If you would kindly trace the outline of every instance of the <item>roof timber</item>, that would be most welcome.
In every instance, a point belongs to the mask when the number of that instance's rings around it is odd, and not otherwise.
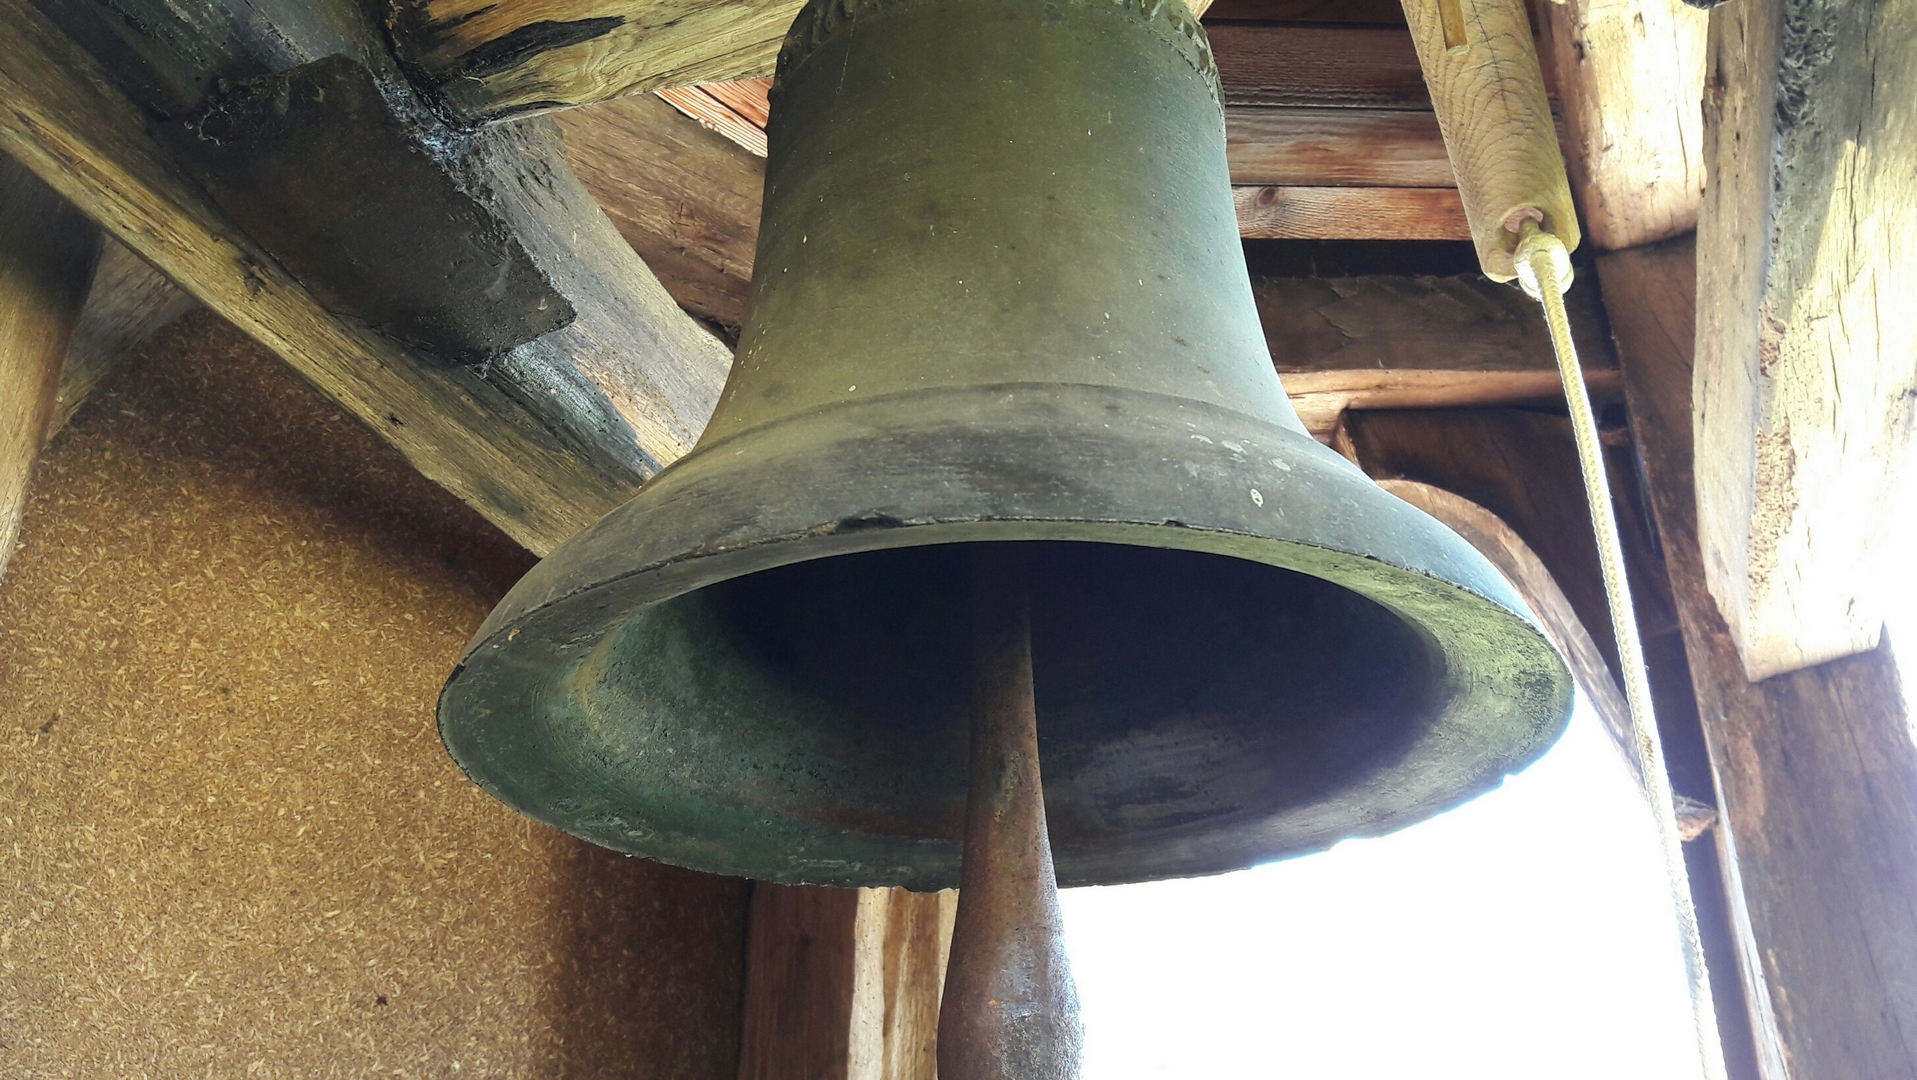
[[[98,62],[25,0],[0,0],[0,145],[191,294],[264,343],[401,450],[422,472],[446,486],[533,550],[543,552],[622,501],[645,477],[689,447],[703,424],[728,364],[727,349],[677,308],[571,175],[550,122],[516,125],[466,147],[460,180],[577,312],[569,323],[494,358],[485,370],[450,365],[332,312],[188,179],[167,146],[155,138],[152,114],[125,96]]]

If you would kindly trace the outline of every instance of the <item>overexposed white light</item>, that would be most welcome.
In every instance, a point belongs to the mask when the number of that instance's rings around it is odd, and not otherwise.
[[[1304,1080],[1616,1080],[1693,1080],[1700,1075],[1674,917],[1647,805],[1588,706],[1581,702],[1566,738],[1533,767],[1473,803],[1386,838],[1346,842],[1328,852],[1213,878],[1067,891],[1061,899],[1087,1030],[1085,1080],[1184,1078],[1281,1078]]]

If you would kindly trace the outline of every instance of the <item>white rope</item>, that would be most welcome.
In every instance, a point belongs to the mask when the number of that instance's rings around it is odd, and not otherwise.
[[[1566,393],[1612,619],[1640,771],[1652,809],[1681,936],[1698,1051],[1706,1080],[1724,1080],[1726,1072],[1696,913],[1690,890],[1670,782],[1653,710],[1650,689],[1594,414],[1576,353],[1562,294],[1572,282],[1569,254],[1562,242],[1533,221],[1524,221],[1515,260],[1523,290],[1542,303]]]

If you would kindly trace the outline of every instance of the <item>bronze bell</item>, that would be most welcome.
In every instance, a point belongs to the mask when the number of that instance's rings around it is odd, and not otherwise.
[[[1308,436],[1279,385],[1255,310],[1230,196],[1217,75],[1202,28],[1171,0],[811,0],[780,55],[752,312],[718,410],[695,450],[532,570],[484,624],[443,692],[439,719],[448,750],[478,784],[525,814],[600,844],[686,867],[782,882],[937,889],[957,885],[966,795],[969,627],[966,544],[1030,541],[1031,637],[1047,813],[1060,885],[1107,884],[1226,871],[1402,827],[1471,798],[1539,755],[1567,722],[1571,676],[1514,591],[1475,549]]]

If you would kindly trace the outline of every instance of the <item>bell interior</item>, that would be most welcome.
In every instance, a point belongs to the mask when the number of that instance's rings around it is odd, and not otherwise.
[[[1175,848],[1179,837],[1235,833],[1393,765],[1442,708],[1443,658],[1426,636],[1383,606],[1334,583],[1266,564],[1206,553],[1091,542],[1030,542],[1033,660],[1049,822],[1061,865],[1114,842]],[[887,549],[798,562],[713,584],[655,605],[600,643],[575,689],[601,744],[579,752],[666,757],[752,818],[806,822],[821,832],[956,843],[962,830],[971,699],[970,584],[974,542]]]

